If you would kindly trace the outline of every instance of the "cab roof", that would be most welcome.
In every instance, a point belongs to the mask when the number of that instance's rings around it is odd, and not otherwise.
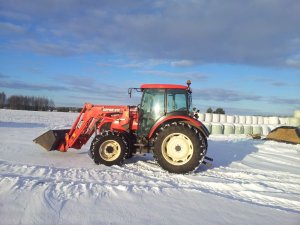
[[[179,85],[167,84],[144,84],[139,87],[142,89],[178,89],[187,90],[188,87],[183,85]]]

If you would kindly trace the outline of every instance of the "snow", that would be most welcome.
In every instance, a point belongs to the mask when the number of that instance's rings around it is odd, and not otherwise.
[[[116,166],[110,167],[95,165],[88,155],[89,143],[80,150],[70,149],[66,154],[57,151],[47,152],[31,141],[49,129],[57,129],[70,128],[77,115],[76,113],[36,112],[5,110],[0,111],[0,224],[158,224],[296,224],[300,224],[300,146],[274,142],[250,139],[245,136],[213,136],[209,138],[208,156],[214,158],[213,166],[208,168],[202,164],[194,173],[187,175],[170,174],[159,167],[155,162],[151,154],[137,155],[128,161],[121,167]]]

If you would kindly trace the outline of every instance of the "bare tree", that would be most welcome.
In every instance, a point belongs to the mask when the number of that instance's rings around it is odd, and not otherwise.
[[[6,100],[6,96],[4,92],[1,92],[0,95],[0,108],[4,108],[5,106]]]
[[[7,101],[7,104],[10,109],[15,109],[40,111],[53,110],[55,106],[53,100],[43,97],[32,97],[28,96],[12,95],[14,96],[10,96]]]

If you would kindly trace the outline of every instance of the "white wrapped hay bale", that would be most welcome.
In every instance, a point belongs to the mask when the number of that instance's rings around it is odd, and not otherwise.
[[[252,134],[252,126],[250,125],[244,125],[244,134],[249,135],[247,134]]]
[[[203,122],[203,123],[209,132],[210,134],[212,131],[212,127],[211,123],[205,122]]]
[[[242,124],[246,124],[246,116],[239,116],[239,123]]]
[[[218,123],[213,123],[212,125],[212,129],[211,134],[216,135],[224,134],[223,133],[223,125]]]
[[[235,123],[239,123],[239,116],[237,115],[234,116],[234,121]],[[228,118],[227,119],[228,121]]]
[[[214,114],[216,113],[212,114],[212,122],[217,123],[221,122],[220,121],[220,114]]]
[[[295,112],[294,110],[294,118],[296,118],[300,119],[300,110],[296,110]]]
[[[236,120],[236,116],[234,116],[228,115],[227,118],[227,123],[238,123],[234,120]],[[238,117],[237,116],[237,118],[238,118]]]
[[[258,116],[258,120],[257,124],[262,125],[264,122],[264,120],[262,116]]]
[[[224,124],[224,135],[228,135],[236,133],[235,132],[235,128],[233,124]]]
[[[263,126],[257,125],[253,125],[252,129],[252,133],[255,135],[262,135],[263,132],[262,127]]]
[[[220,123],[226,123],[227,121],[226,115],[225,114],[221,114],[220,117]]]
[[[277,127],[279,126],[272,125],[268,125],[268,126],[270,130],[270,132],[276,128]]]
[[[269,117],[269,124],[272,125],[278,125],[279,123],[279,118],[275,116],[273,117]]]
[[[248,125],[252,124],[252,116],[246,116],[246,124],[250,124]]]
[[[296,126],[296,127],[300,126],[300,119],[298,118],[289,118],[288,121],[288,125],[291,126]]]
[[[279,124],[282,125],[287,125],[288,123],[288,118],[284,117],[280,117],[279,120]]]
[[[205,121],[205,114],[201,113],[198,113],[199,118],[198,119],[198,120],[203,121]]]
[[[268,125],[264,125],[260,126],[262,127],[262,134],[265,135],[265,136],[269,134],[271,130]]]
[[[256,125],[257,123],[258,125],[258,117],[256,116],[252,116],[252,124]]]
[[[205,122],[212,122],[212,114],[210,113],[205,113]]]
[[[269,123],[269,117],[263,117],[263,124],[268,125]]]
[[[243,134],[244,132],[244,126],[241,124],[235,124],[235,134]]]

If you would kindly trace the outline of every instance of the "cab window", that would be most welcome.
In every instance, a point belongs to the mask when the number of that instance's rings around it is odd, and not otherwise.
[[[167,92],[167,113],[173,112],[176,111],[187,111],[186,93],[186,90],[168,89]]]

